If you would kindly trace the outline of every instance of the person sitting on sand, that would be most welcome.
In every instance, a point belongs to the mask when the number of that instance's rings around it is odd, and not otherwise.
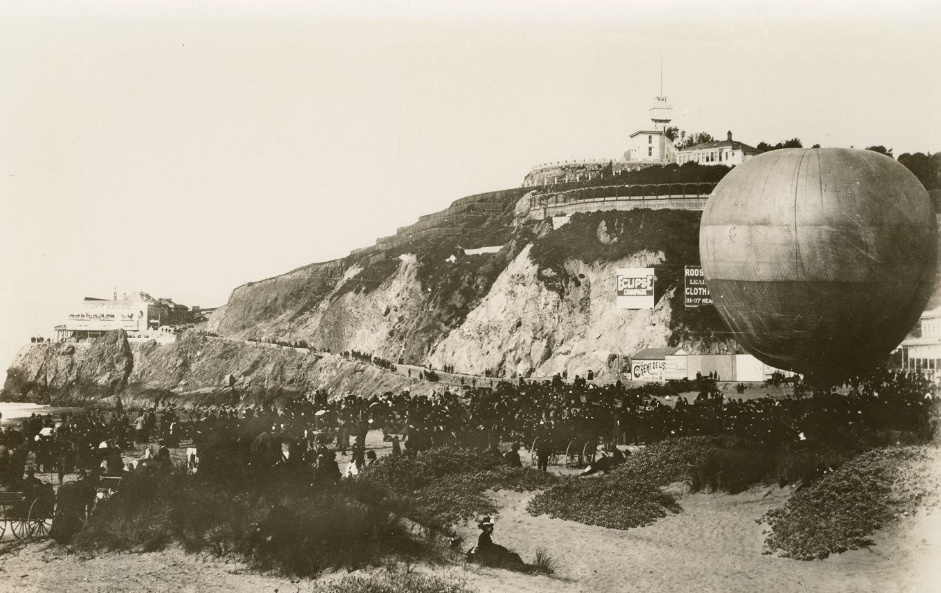
[[[580,475],[586,476],[601,472],[606,474],[620,465],[625,462],[625,457],[615,445],[609,444],[602,449],[598,458],[588,465]]]
[[[618,447],[611,442],[606,449],[612,458],[614,467],[616,467],[622,464],[626,461],[626,456],[617,448]]]
[[[511,450],[504,454],[503,453],[503,458],[506,463],[511,467],[522,467],[522,465],[519,453],[520,445],[517,443],[513,443]]]
[[[22,481],[20,487],[25,494],[30,501],[34,496],[38,496],[44,484],[40,479],[35,477],[35,470],[32,466],[26,469],[26,476]]]
[[[474,559],[484,565],[517,570],[525,569],[526,565],[519,555],[498,544],[493,543],[492,536],[494,525],[492,518],[486,515],[478,525],[481,532],[479,536],[477,545],[470,553]]]

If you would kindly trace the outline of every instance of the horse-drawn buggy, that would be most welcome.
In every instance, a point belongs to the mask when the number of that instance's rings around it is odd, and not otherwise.
[[[548,454],[548,465],[557,465],[562,464],[567,468],[573,469],[586,467],[594,461],[597,449],[598,438],[593,436],[587,436],[576,433],[550,430],[542,433],[532,438],[530,450],[533,467],[538,467],[538,460],[541,452]]]
[[[514,440],[528,446],[533,467],[542,467],[539,461],[541,457],[545,459],[547,465],[562,465],[571,469],[586,467],[594,461],[601,432],[593,418],[585,418],[568,412],[564,407],[560,406],[554,408],[529,402],[523,402],[512,421],[503,423],[512,427],[509,435]]]
[[[16,539],[24,539],[34,537],[46,537],[50,531],[55,510],[55,493],[50,485],[33,488],[31,492],[16,491],[0,492],[0,539],[4,535],[8,527]]]

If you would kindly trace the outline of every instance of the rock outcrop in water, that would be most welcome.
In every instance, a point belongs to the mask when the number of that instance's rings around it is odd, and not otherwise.
[[[120,394],[125,391],[133,368],[133,355],[124,330],[116,330],[88,342],[80,343],[50,343],[32,344],[22,349],[8,372],[3,391],[5,399],[28,401],[92,401]]]
[[[115,331],[84,344],[56,343],[33,344],[21,350],[8,374],[3,390],[4,400],[67,404],[113,402],[116,395],[126,404],[145,406],[164,400],[234,404],[242,402],[268,402],[305,396],[319,389],[334,393],[357,393],[368,394],[410,389],[418,393],[430,393],[431,386],[379,367],[334,355],[311,353],[307,350],[203,336],[193,332],[184,333],[174,344],[159,344],[153,340],[129,343],[124,332]]]

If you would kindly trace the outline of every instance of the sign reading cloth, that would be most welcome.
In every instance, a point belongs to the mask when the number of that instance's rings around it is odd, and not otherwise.
[[[640,309],[651,308],[655,307],[654,294],[654,268],[618,268],[617,272],[616,293],[616,307],[623,309]]]
[[[713,305],[713,300],[706,284],[701,266],[685,266],[685,308],[693,308],[705,305]]]

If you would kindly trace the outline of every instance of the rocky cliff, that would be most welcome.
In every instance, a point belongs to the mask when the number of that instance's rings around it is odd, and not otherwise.
[[[143,406],[168,398],[186,402],[211,402],[231,404],[242,402],[268,402],[307,395],[319,389],[334,393],[356,393],[369,394],[408,389],[418,393],[430,393],[432,386],[371,364],[345,359],[336,355],[311,353],[306,349],[282,347],[270,344],[254,344],[226,338],[207,337],[189,331],[173,344],[159,344],[154,341],[129,343],[124,332],[111,332],[92,341],[78,344],[54,343],[33,344],[21,350],[9,372],[3,391],[4,399],[66,404],[105,402],[113,405],[116,395],[125,404]]]
[[[59,401],[63,400],[88,401],[109,397],[125,391],[133,366],[133,355],[125,332],[120,330],[108,333],[94,341],[82,343],[48,343],[32,344],[20,350],[14,363],[8,371],[3,393],[5,399],[41,401]]]
[[[473,196],[345,258],[306,266],[276,277],[248,283],[234,289],[227,304],[215,311],[208,328],[221,337],[185,334],[175,344],[129,343],[123,334],[110,335],[86,344],[36,344],[24,349],[14,363],[4,389],[7,397],[70,401],[113,396],[150,401],[174,394],[195,398],[261,399],[301,396],[318,389],[367,393],[408,388],[419,392],[436,386],[375,366],[336,356],[339,352],[354,351],[409,365],[444,367],[475,375],[547,377],[567,369],[571,376],[591,370],[601,378],[611,377],[638,348],[678,344],[693,352],[722,352],[736,349],[712,307],[686,311],[683,306],[683,265],[698,263],[698,211],[644,210],[576,214],[569,219],[534,221],[528,218],[530,199],[519,190]],[[656,307],[632,312],[614,307],[616,269],[622,267],[656,268]],[[260,344],[256,341],[305,342],[311,351]]]
[[[337,351],[354,350],[404,363],[442,368],[450,364],[460,371],[480,376],[489,371],[500,376],[548,376],[563,371],[610,376],[634,351],[647,346],[680,345],[694,352],[727,352],[735,350],[713,308],[685,311],[682,297],[683,265],[698,264],[698,212],[644,210],[579,214],[554,229],[552,223],[526,221],[516,201],[490,224],[499,231],[488,233],[492,249],[474,249],[465,235],[414,243],[384,252],[382,258],[349,258],[296,270],[283,276],[241,286],[234,291],[225,310],[217,312],[211,323],[220,333],[231,337],[308,342],[313,348]],[[623,267],[655,267],[657,274],[656,308],[636,312],[614,308],[616,269]]]

